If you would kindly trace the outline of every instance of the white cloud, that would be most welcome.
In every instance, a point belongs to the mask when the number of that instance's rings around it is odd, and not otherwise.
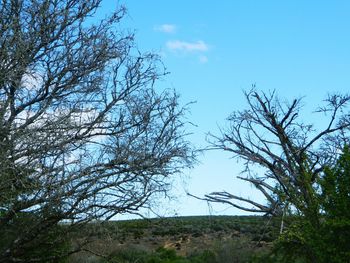
[[[21,82],[21,86],[27,90],[29,92],[35,91],[36,90],[42,87],[44,81],[44,77],[38,72],[32,71],[27,71],[22,77]]]
[[[205,63],[209,62],[208,61],[208,57],[204,55],[200,55],[202,56],[199,56],[199,62],[204,64]]]
[[[176,25],[172,24],[161,24],[163,25],[156,26],[155,25],[154,30],[159,31],[165,33],[175,33],[176,31]]]
[[[202,51],[200,52],[208,51],[209,47],[208,46],[205,42],[201,41],[193,42],[188,42],[176,40],[174,41],[168,41],[166,44],[167,48],[173,51],[177,51],[175,50],[182,51],[190,52],[197,51]]]

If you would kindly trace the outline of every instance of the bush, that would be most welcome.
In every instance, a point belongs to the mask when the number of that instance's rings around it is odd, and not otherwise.
[[[217,262],[215,253],[213,251],[209,250],[206,250],[202,252],[197,254],[191,255],[189,258],[188,256],[189,262],[194,263],[215,263]]]
[[[103,263],[131,263],[135,262],[142,263],[224,263],[217,260],[214,251],[205,251],[198,253],[192,255],[186,258],[181,256],[177,255],[175,250],[170,249],[160,248],[153,252],[148,252],[144,250],[132,249],[129,248],[115,252],[110,258]]]
[[[191,262],[184,258],[183,257],[177,256],[175,251],[163,248],[160,248],[153,252],[148,252],[144,250],[132,248],[128,248],[114,252],[105,263],[130,263],[134,262],[143,263],[189,263]]]
[[[41,216],[35,213],[27,212],[17,213],[17,216],[10,222],[1,228],[0,250],[3,250],[7,248],[8,244],[14,243],[16,239],[20,238],[22,235],[32,235],[32,239],[25,244],[21,249],[15,249],[14,253],[16,254],[16,260],[27,262],[31,259],[37,259],[37,262],[66,262],[68,253],[71,248],[70,240],[70,236],[66,231],[66,227],[63,225],[56,225],[52,227],[45,233],[36,233],[33,229],[38,226],[38,223]]]
[[[330,262],[335,263],[349,262],[350,254],[349,246],[350,238],[350,151],[348,146],[345,146],[342,154],[334,166],[335,167],[325,167],[323,175],[319,182],[321,187],[320,193],[317,197],[318,203],[322,210],[313,216],[306,215],[301,217],[296,218],[285,232],[280,237],[275,244],[274,249],[274,257],[282,262],[311,262],[326,263]]]

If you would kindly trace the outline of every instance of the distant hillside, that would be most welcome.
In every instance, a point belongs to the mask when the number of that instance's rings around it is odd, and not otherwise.
[[[275,239],[277,235],[279,222],[264,217],[256,216],[192,216],[188,217],[173,217],[169,218],[145,219],[106,222],[102,223],[98,222],[89,224],[80,234],[75,242],[82,242],[88,239],[89,243],[85,247],[85,251],[77,254],[70,258],[70,262],[133,262],[132,259],[120,259],[125,253],[129,253],[131,257],[139,255],[141,261],[134,262],[178,262],[176,261],[154,261],[141,260],[146,255],[150,256],[159,253],[159,249],[165,249],[164,251],[175,251],[174,256],[179,257],[179,260],[186,260],[208,253],[217,259],[209,261],[198,261],[201,262],[248,262],[243,258],[249,258],[253,255],[268,251],[271,246],[271,242]],[[180,261],[183,262],[195,262],[193,261]]]

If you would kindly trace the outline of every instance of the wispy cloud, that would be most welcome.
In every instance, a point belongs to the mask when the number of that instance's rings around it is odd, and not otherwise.
[[[154,30],[157,31],[165,33],[175,33],[177,28],[176,25],[172,24],[164,24],[156,26],[155,25]]]
[[[208,51],[209,49],[208,45],[203,41],[192,42],[188,42],[176,40],[172,41],[168,41],[166,44],[166,45],[169,50],[176,51],[182,51],[189,52],[198,51],[205,52],[203,51]]]
[[[203,64],[208,62],[208,57],[204,55],[200,55],[199,58],[199,62]]]

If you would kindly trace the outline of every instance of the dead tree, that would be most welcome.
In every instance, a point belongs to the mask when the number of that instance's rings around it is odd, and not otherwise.
[[[249,198],[235,195],[225,191],[211,193],[205,196],[204,200],[228,204],[245,211],[274,215],[281,215],[288,206],[296,213],[313,215],[317,214],[319,209],[316,195],[318,187],[318,181],[325,165],[333,163],[336,159],[342,148],[349,140],[348,132],[350,125],[350,116],[344,112],[350,99],[350,96],[332,95],[325,100],[326,106],[319,108],[315,113],[328,117],[325,128],[317,132],[315,126],[311,124],[305,124],[301,119],[302,104],[300,99],[296,99],[289,103],[284,103],[273,93],[268,94],[252,90],[244,95],[248,103],[248,109],[234,112],[228,119],[228,129],[222,129],[221,135],[217,136],[209,134],[210,149],[217,149],[232,153],[232,156],[244,162],[245,168],[238,178],[254,185],[256,189],[260,191],[267,200],[263,202],[254,201]],[[309,120],[309,115],[304,117]]]

